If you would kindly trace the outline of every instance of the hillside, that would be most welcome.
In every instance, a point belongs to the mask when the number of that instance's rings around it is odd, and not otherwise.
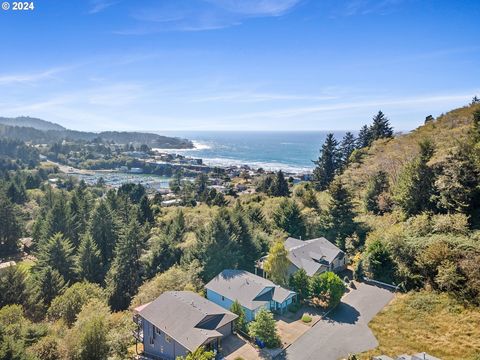
[[[382,139],[375,141],[369,149],[361,149],[362,154],[360,162],[352,162],[340,177],[355,195],[362,195],[368,180],[371,176],[380,170],[387,172],[393,187],[403,166],[418,154],[419,150],[418,142],[428,138],[435,144],[435,154],[429,163],[433,164],[439,162],[466,137],[473,120],[473,114],[476,110],[480,110],[480,104],[455,109],[439,117],[433,121],[429,122],[406,134],[398,135],[392,139]]]
[[[36,118],[22,116],[20,117],[12,118],[0,117],[0,124],[11,126],[23,127],[27,127],[32,128],[43,131],[53,130],[56,131],[62,131],[67,129],[58,124]]]
[[[464,306],[456,300],[446,294],[440,294],[432,292],[424,291],[420,292],[397,295],[393,302],[389,305],[372,320],[369,325],[380,343],[376,349],[361,355],[361,359],[371,359],[372,356],[384,354],[394,357],[406,353],[415,353],[424,351],[445,360],[466,359],[478,359],[480,348],[480,312],[478,308]]]
[[[0,136],[32,143],[51,143],[65,140],[76,141],[92,141],[96,139],[102,139],[103,141],[112,142],[119,144],[126,144],[131,143],[139,145],[145,144],[151,147],[176,149],[193,148],[192,142],[186,139],[174,137],[169,137],[151,133],[139,132],[127,132],[107,131],[98,133],[70,130],[65,128],[60,125],[39,119],[27,117],[19,117],[15,118],[0,118]]]

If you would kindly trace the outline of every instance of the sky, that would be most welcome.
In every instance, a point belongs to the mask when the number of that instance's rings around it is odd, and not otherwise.
[[[397,131],[408,131],[422,124],[427,114],[435,116],[468,103],[475,94],[480,95],[480,41],[478,36],[479,0],[116,0],[35,0],[33,11],[0,10],[0,116],[32,116],[55,122],[72,129],[93,131],[112,130],[289,130],[357,130],[380,109],[386,114]]]

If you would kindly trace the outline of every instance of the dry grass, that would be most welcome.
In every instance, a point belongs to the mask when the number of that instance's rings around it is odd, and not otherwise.
[[[394,357],[403,353],[411,354],[424,351],[445,360],[455,359],[474,360],[480,359],[480,308],[466,308],[447,295],[424,291],[420,292],[398,295],[393,302],[389,305],[372,320],[369,325],[377,338],[380,345],[374,350],[361,354],[361,359],[369,359],[375,355],[384,354]]]

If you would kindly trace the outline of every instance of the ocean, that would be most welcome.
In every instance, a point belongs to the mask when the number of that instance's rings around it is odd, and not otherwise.
[[[191,140],[195,145],[195,149],[183,150],[164,150],[168,152],[198,158],[202,158],[205,164],[217,166],[240,165],[245,164],[255,168],[262,168],[266,170],[282,170],[288,172],[300,172],[311,171],[315,165],[311,161],[318,159],[319,151],[329,131],[287,132],[268,132],[196,131],[157,132],[162,135],[183,137]],[[333,131],[338,141],[346,134],[341,131]]]

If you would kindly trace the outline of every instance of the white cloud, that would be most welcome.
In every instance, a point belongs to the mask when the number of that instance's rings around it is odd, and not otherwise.
[[[21,84],[21,83],[25,84],[29,84],[39,82],[45,80],[54,78],[58,74],[62,72],[67,70],[67,68],[54,68],[46,70],[39,72],[35,73],[9,74],[0,74],[0,85]]]

